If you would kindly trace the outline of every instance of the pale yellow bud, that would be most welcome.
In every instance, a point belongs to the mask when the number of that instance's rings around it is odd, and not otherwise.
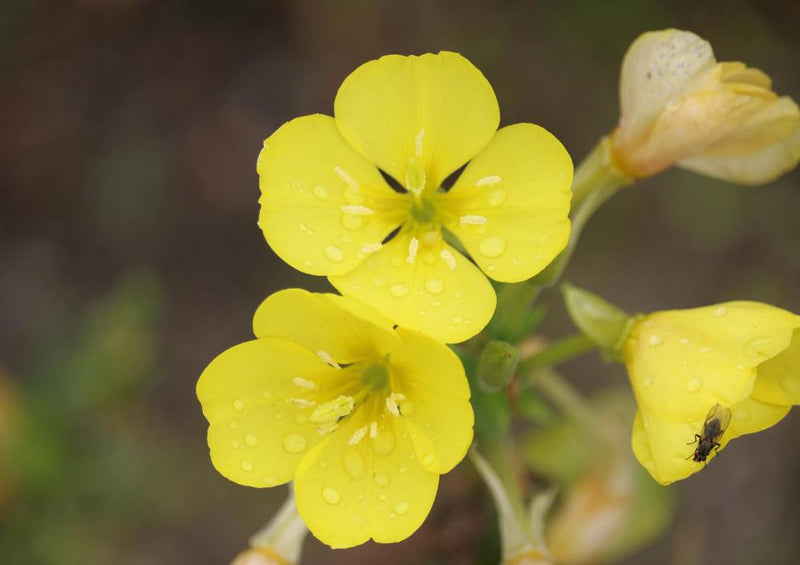
[[[252,548],[241,553],[232,561],[231,565],[290,565],[289,563],[274,552],[265,548]]]
[[[778,96],[771,89],[771,79],[764,73],[739,62],[717,62],[709,43],[691,32],[672,29],[645,33],[634,41],[623,59],[620,81],[620,122],[612,137],[612,146],[616,161],[624,172],[634,177],[648,177],[676,165],[710,176],[742,184],[760,184],[773,179],[793,168],[800,158],[800,110],[791,98]]]

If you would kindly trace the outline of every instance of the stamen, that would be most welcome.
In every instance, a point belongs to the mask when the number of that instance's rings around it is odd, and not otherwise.
[[[339,166],[334,166],[334,170],[337,175],[347,184],[352,188],[357,191],[359,190],[359,186],[357,182],[345,171]]]
[[[409,243],[408,250],[408,256],[406,261],[410,264],[413,264],[417,254],[419,247],[419,241],[416,237],[412,237]]]
[[[317,428],[318,434],[321,436],[331,432],[335,430],[339,427],[339,424],[335,422],[331,423],[328,423],[320,425]]]
[[[415,139],[415,152],[417,157],[422,157],[423,147],[424,127],[418,133]]]
[[[401,401],[405,399],[404,395],[400,393],[391,393],[386,399],[386,406],[390,413],[396,416],[401,416],[400,408],[397,401]]]
[[[308,390],[313,390],[317,389],[317,384],[312,381],[305,379],[301,377],[294,377],[292,381],[295,386]]]
[[[301,408],[307,408],[316,406],[317,404],[315,401],[302,398],[292,397],[288,400],[293,404]]]
[[[460,217],[459,221],[461,226],[470,225],[487,225],[487,218],[483,216],[479,215],[465,215]]]
[[[364,426],[354,432],[348,441],[348,445],[357,445],[364,437],[368,431],[368,426]]]
[[[350,414],[354,410],[355,402],[351,396],[341,395],[332,400],[323,403],[315,409],[309,418],[311,422],[318,424],[326,424],[337,423],[343,418]]]
[[[374,212],[371,208],[361,205],[342,205],[341,210],[346,213],[354,215],[360,215],[365,216],[374,214]]]
[[[323,350],[318,350],[317,353],[318,357],[324,362],[334,368],[339,369],[342,367],[334,360],[330,354]]]
[[[479,187],[499,183],[501,180],[501,176],[487,176],[480,179],[475,183],[475,187]]]
[[[376,252],[382,248],[382,242],[375,242],[364,246],[360,249],[360,253],[364,255],[368,255]]]
[[[456,268],[456,262],[455,258],[449,250],[444,249],[439,252],[440,257],[444,260],[448,267],[452,270]]]
[[[372,421],[370,424],[369,428],[369,432],[370,438],[376,438],[378,434],[378,425],[377,421]]]

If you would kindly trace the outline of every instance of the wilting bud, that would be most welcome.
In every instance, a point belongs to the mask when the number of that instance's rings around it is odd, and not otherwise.
[[[611,139],[616,162],[622,170],[633,177],[651,176],[676,164],[702,174],[741,184],[759,184],[767,182],[794,168],[800,158],[800,111],[794,101],[786,96],[780,97],[771,90],[771,78],[764,73],[739,62],[717,62],[709,43],[691,32],[670,29],[643,34],[633,42],[623,61],[620,80],[620,122]]]
[[[518,353],[516,347],[504,341],[493,340],[487,343],[482,352],[479,360],[477,372],[480,384],[488,391],[496,391],[508,385],[511,381],[516,371],[518,363]]]
[[[630,328],[637,318],[629,315],[598,296],[580,288],[565,283],[561,286],[566,307],[571,318],[582,332],[604,350],[615,358],[619,358],[624,339]]]
[[[548,528],[547,539],[548,545],[556,562],[565,565],[593,562],[605,552],[610,541],[618,537],[626,523],[632,503],[632,496],[634,488],[633,472],[628,461],[618,457],[611,469],[599,470],[584,478],[570,489],[563,504],[555,514]]]
[[[230,565],[290,565],[288,562],[271,550],[264,548],[251,548],[238,555]]]
[[[296,565],[300,560],[304,540],[309,530],[297,512],[293,490],[290,484],[290,490],[286,501],[265,527],[250,538],[250,549],[239,554],[230,565]]]

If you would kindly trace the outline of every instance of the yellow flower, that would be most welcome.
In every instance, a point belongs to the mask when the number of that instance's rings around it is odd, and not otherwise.
[[[634,324],[623,348],[625,362],[638,403],[632,442],[635,456],[659,483],[668,484],[703,469],[704,463],[693,460],[695,434],[703,435],[705,418],[717,403],[723,411],[731,410],[730,424],[718,440],[721,450],[734,438],[773,426],[785,416],[792,405],[800,403],[800,323],[800,317],[782,309],[760,303],[739,301],[694,309],[657,312],[644,317]],[[715,450],[711,450],[708,458],[715,457]]]
[[[643,177],[653,175],[675,164],[706,175],[742,184],[759,184],[772,180],[795,166],[800,158],[800,110],[791,98],[777,96],[771,89],[771,79],[761,71],[739,62],[717,63],[710,44],[693,33],[671,29],[645,33],[634,41],[623,60],[620,81],[620,122],[612,137],[613,149],[618,166],[630,176]]]
[[[460,361],[449,348],[420,333],[398,327],[367,306],[347,297],[290,289],[276,293],[263,302],[254,316],[255,340],[239,344],[219,355],[203,372],[196,389],[209,425],[208,438],[212,462],[219,472],[232,481],[254,487],[270,487],[294,480],[297,510],[315,536],[332,547],[350,547],[371,539],[384,543],[401,541],[413,533],[428,515],[437,489],[440,474],[448,472],[464,457],[472,439],[473,413],[469,401],[469,388]]]
[[[479,70],[457,53],[446,52],[410,57],[391,55],[365,63],[346,78],[334,99],[335,118],[318,114],[300,117],[285,124],[266,140],[257,164],[262,195],[259,223],[270,246],[282,259],[301,272],[325,276],[343,294],[359,298],[404,327],[421,331],[447,343],[463,341],[478,333],[492,317],[497,299],[485,275],[502,282],[521,282],[540,272],[565,247],[569,233],[568,209],[573,166],[565,149],[552,135],[537,125],[521,123],[498,129],[499,109],[493,90]],[[445,230],[460,240],[475,264],[444,239]],[[441,187],[443,181],[468,162],[466,168],[449,191]],[[397,181],[397,191],[393,190],[380,171]]]

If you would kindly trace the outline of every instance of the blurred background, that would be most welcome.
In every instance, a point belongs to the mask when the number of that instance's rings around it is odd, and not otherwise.
[[[0,525],[0,562],[4,565],[140,564],[211,565],[228,563],[283,500],[284,489],[256,490],[229,483],[212,469],[205,442],[206,425],[193,392],[204,365],[225,348],[250,338],[251,316],[262,298],[285,286],[326,289],[324,279],[303,276],[276,259],[256,225],[258,188],[255,164],[263,139],[289,118],[315,112],[331,113],[337,86],[360,63],[387,53],[459,50],[485,73],[500,100],[503,124],[530,120],[559,136],[576,162],[616,123],[618,66],[628,45],[640,32],[668,27],[691,29],[711,42],[719,60],[743,60],[771,74],[777,92],[800,99],[800,3],[666,0],[636,2],[414,1],[2,0],[0,7]],[[763,188],[740,188],[674,169],[620,193],[591,220],[566,278],[633,311],[696,306],[735,298],[762,300],[800,313],[800,169]],[[664,520],[652,544],[620,562],[660,565],[798,563],[800,522],[800,411],[795,410],[776,428],[735,441],[718,462],[668,491],[677,502],[674,520]],[[334,552],[309,539],[304,563],[496,563],[495,515],[467,464],[444,478],[434,510],[422,529],[404,544]],[[624,370],[589,355],[565,367],[567,377],[586,392],[626,383]],[[549,296],[549,315],[542,328],[553,338],[573,331],[556,296]]]

